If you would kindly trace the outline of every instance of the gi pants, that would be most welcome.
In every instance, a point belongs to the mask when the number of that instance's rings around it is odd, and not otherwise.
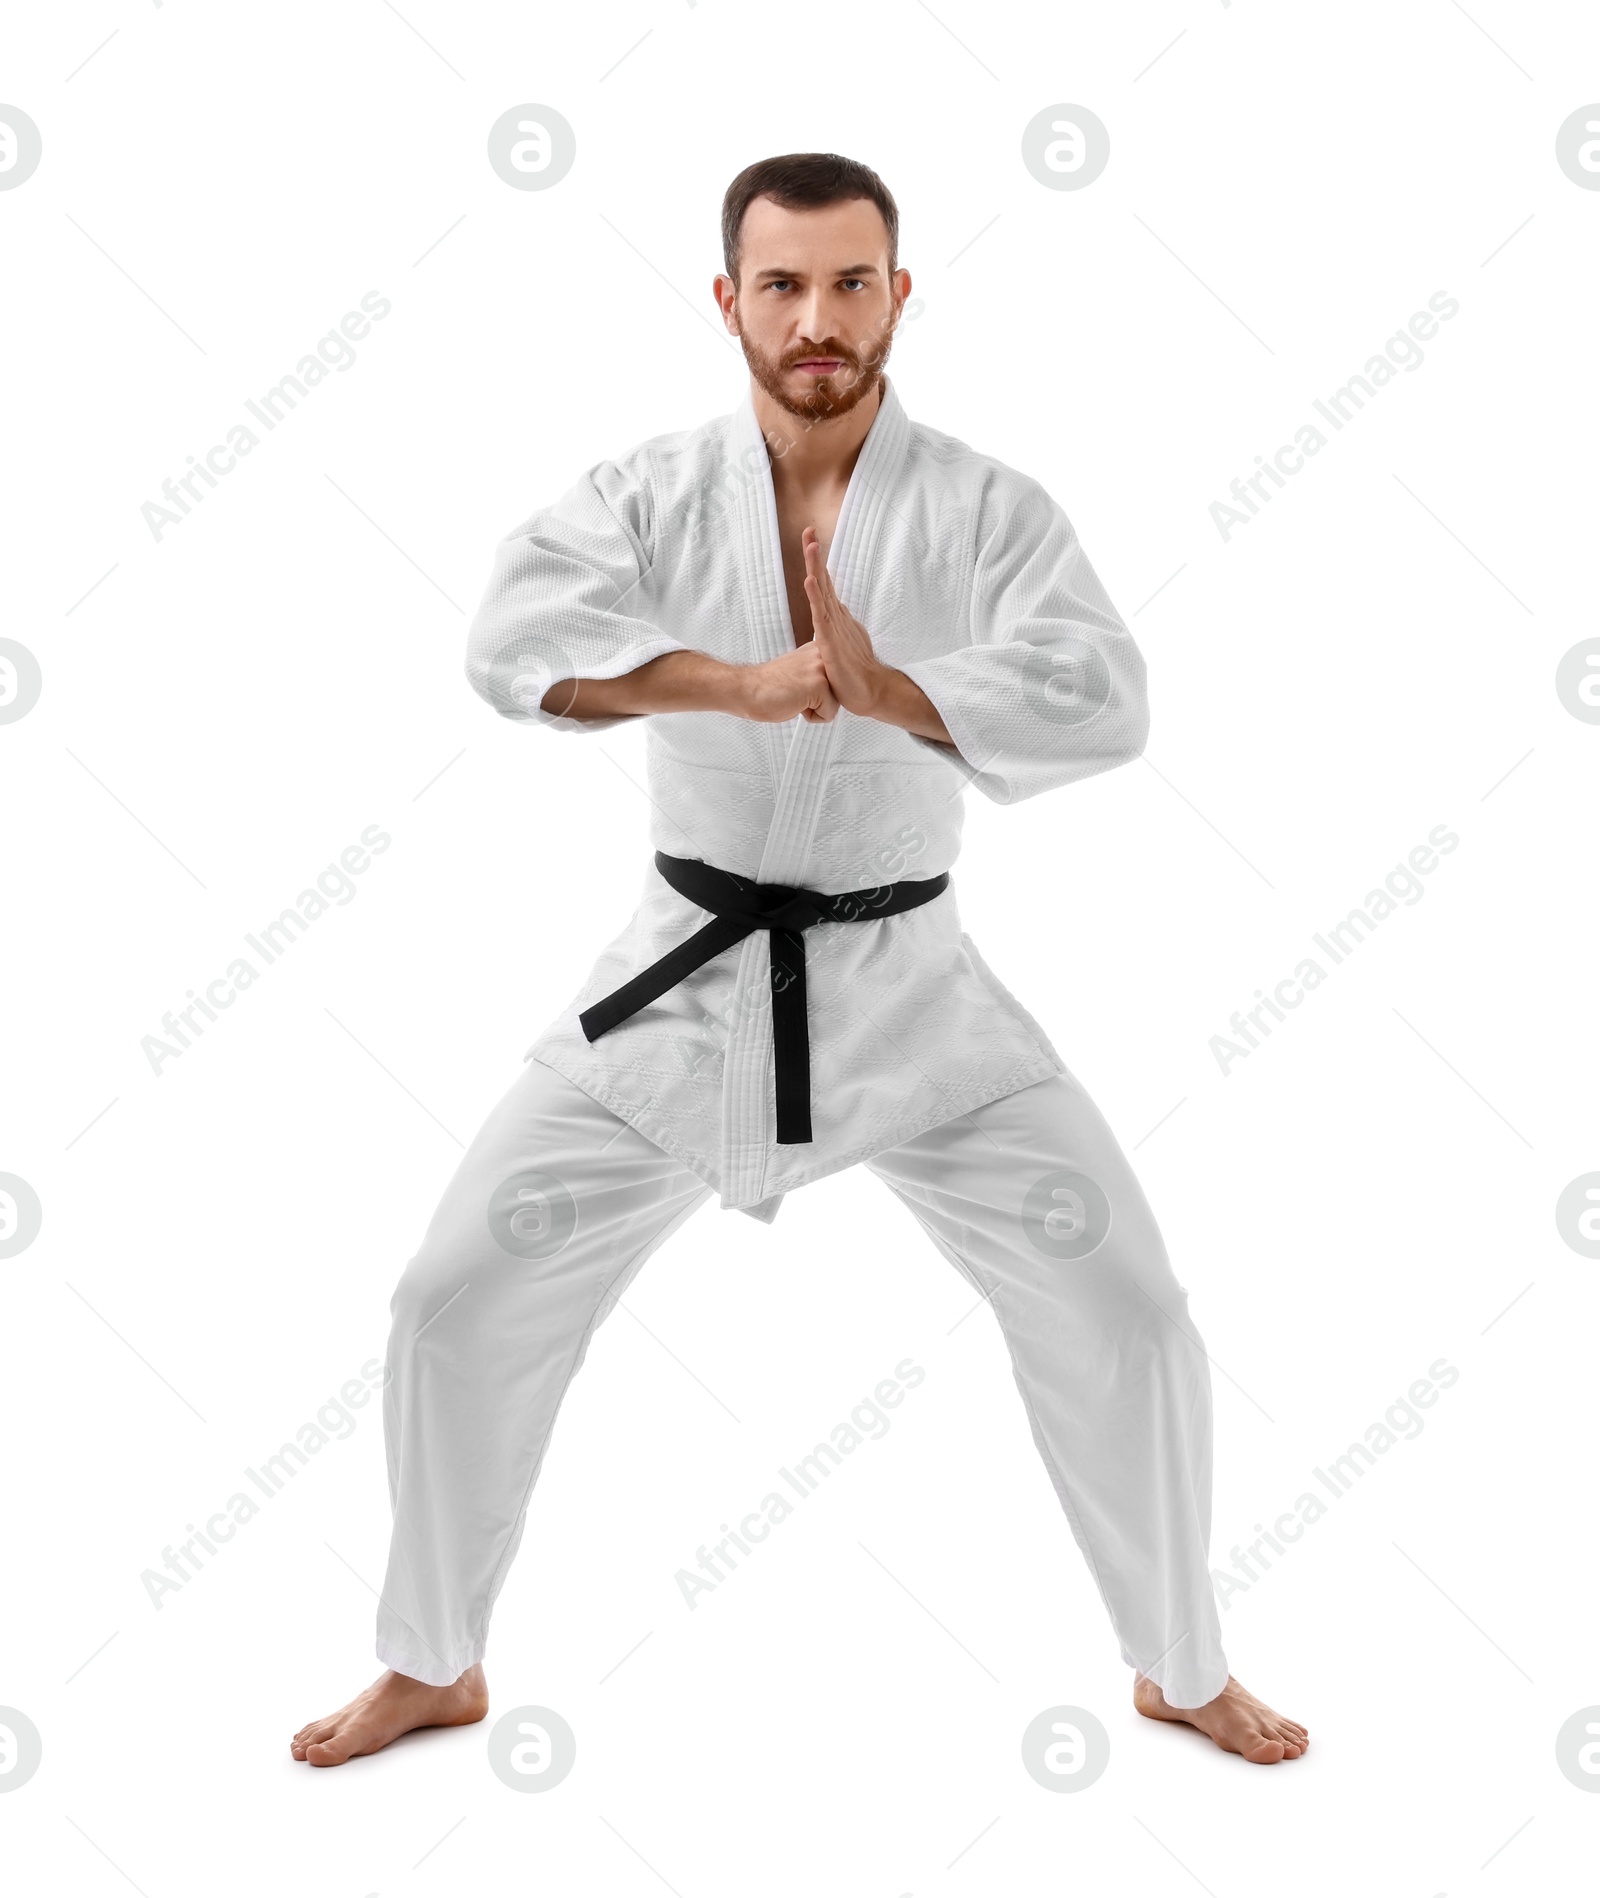
[[[1146,1200],[1104,1120],[1071,1075],[1058,1074],[931,1129],[866,1161],[989,1306],[1002,1328],[1034,1437],[1068,1521],[1107,1605],[1124,1661],[1153,1678],[1173,1706],[1198,1707],[1220,1693],[1228,1677],[1209,1572],[1211,1397],[1207,1360]],[[384,1421],[394,1528],[378,1621],[377,1655],[388,1667],[431,1684],[448,1684],[484,1655],[490,1611],[511,1564],[561,1400],[594,1334],[648,1257],[714,1190],[554,1069],[531,1058],[470,1145],[393,1297]]]

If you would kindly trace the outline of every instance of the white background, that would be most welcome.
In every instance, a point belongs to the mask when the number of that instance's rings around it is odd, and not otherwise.
[[[1600,94],[1600,23],[1577,7],[1180,4],[1072,10],[905,0],[830,10],[693,5],[108,4],[14,18],[2,92],[43,130],[40,170],[0,200],[5,345],[3,633],[38,656],[44,695],[0,736],[8,907],[1,1164],[41,1196],[41,1236],[0,1266],[7,1457],[0,1697],[41,1729],[44,1765],[0,1804],[12,1889],[109,1893],[756,1892],[1508,1892],[1565,1887],[1592,1854],[1600,1806],[1557,1770],[1557,1728],[1600,1698],[1592,1509],[1596,1264],[1561,1240],[1556,1199],[1596,1168],[1593,803],[1599,730],[1562,707],[1554,669],[1594,628],[1594,325],[1599,200],[1556,166],[1557,125]],[[647,835],[638,729],[564,740],[497,720],[462,679],[463,638],[497,539],[596,460],[733,407],[745,373],[711,306],[721,191],[745,163],[787,149],[838,149],[876,166],[897,194],[920,314],[890,369],[909,413],[1045,481],[1150,661],[1154,723],[1145,762],[1008,810],[970,795],[962,918],[1131,1151],[1216,1366],[1215,1563],[1283,1511],[1439,1357],[1461,1373],[1431,1412],[1222,1616],[1234,1673],[1313,1732],[1303,1760],[1264,1771],[1137,1717],[1104,1613],[1035,1452],[994,1321],[864,1170],[792,1194],[771,1230],[709,1204],[656,1257],[600,1336],[564,1407],[487,1657],[495,1712],[537,1703],[572,1723],[578,1766],[559,1788],[522,1798],[488,1771],[484,1727],[418,1737],[332,1773],[292,1762],[289,1735],[366,1683],[389,1516],[375,1406],[157,1612],[139,1578],[385,1345],[388,1297],[469,1137],[632,907]],[[928,1372],[893,1421],[693,1614],[672,1576],[907,1355]],[[372,823],[394,840],[338,906],[158,1078],[139,1045]],[[1441,823],[1460,846],[1269,1040],[1223,1075],[1208,1045]],[[393,307],[337,372],[159,542],[139,513],[373,289]],[[1249,525],[1224,541],[1207,513],[1442,289],[1460,313]],[[554,106],[577,130],[576,166],[550,191],[510,190],[485,161],[488,125],[520,101]],[[1087,105],[1110,127],[1111,164],[1089,189],[1049,191],[1020,162],[1022,126],[1055,101]],[[1106,1775],[1063,1797],[1023,1773],[1022,1729],[1060,1703],[1091,1709],[1112,1736]]]

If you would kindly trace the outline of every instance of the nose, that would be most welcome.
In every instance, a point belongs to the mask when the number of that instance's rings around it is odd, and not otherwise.
[[[806,344],[818,342],[827,337],[829,326],[827,314],[824,308],[822,290],[816,287],[804,298],[798,313],[800,340]]]

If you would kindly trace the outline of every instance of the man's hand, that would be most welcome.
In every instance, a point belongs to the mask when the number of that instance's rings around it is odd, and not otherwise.
[[[839,702],[829,680],[821,652],[813,640],[769,662],[738,668],[739,701],[735,709],[743,716],[758,722],[786,722],[798,716],[809,722],[830,722],[838,714]]]
[[[882,663],[875,655],[870,636],[839,599],[824,560],[815,528],[807,525],[802,534],[802,549],[806,567],[805,588],[812,612],[813,640],[797,650],[817,652],[836,703],[856,715],[873,718],[954,748],[954,741],[934,703],[906,673]]]
[[[823,557],[816,529],[808,525],[802,532],[802,550],[806,570],[805,589],[812,611],[814,649],[820,655],[827,679],[837,703],[858,716],[877,716],[877,707],[884,694],[889,670],[877,660],[867,630],[850,614],[839,599]]]

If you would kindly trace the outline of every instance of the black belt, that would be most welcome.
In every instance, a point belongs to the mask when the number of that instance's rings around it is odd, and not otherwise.
[[[713,920],[627,983],[580,1013],[578,1021],[590,1043],[649,1004],[717,955],[760,928],[769,932],[777,1144],[804,1144],[812,1140],[804,930],[820,922],[865,921],[914,909],[940,895],[949,884],[949,874],[830,895],[809,889],[753,882],[700,861],[654,854],[658,872],[677,891],[713,914]]]

